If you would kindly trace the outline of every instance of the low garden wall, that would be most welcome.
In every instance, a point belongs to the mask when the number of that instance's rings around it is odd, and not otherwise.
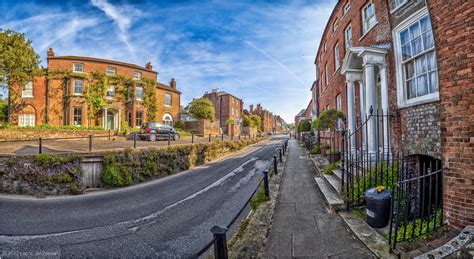
[[[252,139],[244,140],[180,145],[165,147],[156,147],[136,150],[128,149],[117,151],[103,152],[85,156],[66,154],[43,154],[28,156],[10,156],[0,158],[0,193],[33,195],[38,196],[49,195],[82,194],[86,188],[103,186],[109,188],[126,186],[178,173],[193,167],[214,160],[227,154],[241,149],[259,141]]]
[[[0,129],[0,140],[5,140],[28,139],[37,139],[41,137],[44,138],[51,138],[74,137],[85,137],[89,135],[104,135],[108,134],[108,131],[102,130],[82,130],[66,129],[62,130],[54,129],[48,129],[32,128],[34,129],[26,128],[16,127],[14,128],[8,128]]]

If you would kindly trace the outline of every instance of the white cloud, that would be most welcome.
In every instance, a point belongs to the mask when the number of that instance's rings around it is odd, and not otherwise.
[[[133,45],[129,41],[128,31],[133,22],[130,17],[138,17],[141,13],[140,11],[125,5],[123,6],[117,7],[109,3],[105,0],[91,0],[91,4],[102,10],[103,12],[117,24],[119,31],[119,37],[126,45],[129,50],[133,53],[134,49]]]

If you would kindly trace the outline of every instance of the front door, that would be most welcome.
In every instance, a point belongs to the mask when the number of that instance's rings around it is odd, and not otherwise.
[[[115,114],[111,111],[107,111],[107,129],[114,129],[114,124],[115,126],[114,120]]]

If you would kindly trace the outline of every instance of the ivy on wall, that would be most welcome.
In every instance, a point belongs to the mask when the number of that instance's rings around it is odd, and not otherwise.
[[[156,86],[158,82],[145,78],[138,81],[126,78],[120,75],[108,75],[102,72],[91,72],[87,74],[83,73],[75,73],[70,70],[55,69],[57,70],[48,70],[48,79],[63,80],[65,85],[68,80],[75,79],[84,79],[87,83],[84,95],[88,108],[88,118],[91,119],[95,118],[103,108],[105,106],[116,101],[106,99],[106,95],[108,86],[113,85],[115,86],[115,98],[121,101],[125,104],[129,103],[135,91],[134,85],[139,85],[143,87],[144,93],[143,105],[147,108],[149,120],[154,120],[156,116],[157,108]]]

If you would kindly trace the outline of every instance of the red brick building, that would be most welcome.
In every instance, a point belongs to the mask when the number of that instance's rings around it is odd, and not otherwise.
[[[279,132],[285,130],[286,124],[283,119],[279,116],[275,115],[271,112],[263,108],[262,104],[257,104],[255,108],[254,109],[254,105],[250,105],[248,113],[252,115],[257,115],[261,117],[261,128],[260,130],[265,133],[275,132],[275,131]]]
[[[421,168],[423,164],[436,164],[442,161],[446,169],[443,175],[443,205],[447,223],[457,228],[474,224],[474,154],[472,145],[474,110],[473,101],[473,38],[470,25],[473,21],[473,4],[462,0],[447,1],[437,0],[368,0],[360,1],[338,0],[327,24],[315,59],[316,71],[316,80],[311,89],[316,114],[330,108],[338,109],[344,112],[347,118],[346,129],[350,132],[362,131],[359,136],[355,135],[350,139],[353,154],[367,146],[369,156],[376,156],[381,152],[389,153],[401,149],[413,168]],[[371,112],[383,116],[379,117],[370,116]]]
[[[233,135],[240,135],[241,129],[241,118],[243,110],[243,101],[235,96],[224,91],[218,91],[217,89],[213,89],[211,93],[206,92],[203,97],[208,99],[212,102],[215,109],[215,118],[219,123],[221,130],[222,134]],[[235,124],[230,123],[231,121]]]
[[[10,86],[10,122],[15,125],[24,126],[36,126],[47,124],[55,126],[68,125],[88,127],[99,126],[105,129],[120,130],[123,126],[138,127],[144,122],[151,120],[173,125],[174,121],[179,120],[180,102],[180,93],[176,88],[176,82],[173,78],[169,86],[156,81],[158,73],[152,70],[151,62],[144,67],[122,62],[87,57],[69,56],[56,56],[51,48],[48,52],[47,66],[44,76],[35,77],[34,82],[29,82],[22,87]]]

